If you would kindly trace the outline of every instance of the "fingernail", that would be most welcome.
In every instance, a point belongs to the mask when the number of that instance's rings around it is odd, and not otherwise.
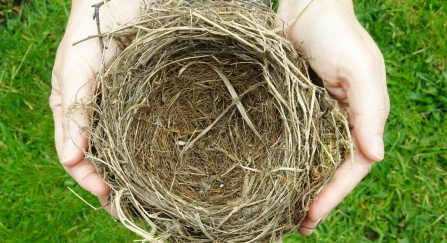
[[[75,155],[75,151],[77,148],[73,143],[72,141],[66,141],[63,146],[62,152],[61,155],[61,162],[63,165],[72,159]]]
[[[372,148],[371,152],[376,156],[379,161],[383,160],[384,156],[384,144],[382,136],[375,136],[372,140]]]

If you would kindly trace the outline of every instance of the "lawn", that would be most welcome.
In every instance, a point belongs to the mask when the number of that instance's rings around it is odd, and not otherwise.
[[[355,5],[356,13],[363,26],[369,31],[381,49],[386,61],[391,109],[385,132],[386,157],[383,162],[376,164],[371,172],[349,196],[341,203],[310,237],[306,238],[296,234],[285,239],[285,243],[300,242],[447,242],[447,69],[447,7],[443,1],[404,0],[364,1],[356,0]],[[67,187],[71,188],[91,204],[98,205],[96,198],[83,191],[65,172],[59,164],[53,143],[53,122],[48,100],[51,88],[51,71],[57,46],[63,34],[70,7],[69,2],[61,0],[47,1],[0,1],[0,234],[0,242],[130,242],[138,238],[102,211],[95,211],[77,198]]]

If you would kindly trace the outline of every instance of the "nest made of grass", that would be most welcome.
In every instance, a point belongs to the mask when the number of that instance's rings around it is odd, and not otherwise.
[[[108,67],[102,70],[95,84],[94,105],[89,108],[91,116],[89,158],[111,189],[110,199],[117,207],[117,212],[124,225],[150,242],[163,242],[169,238],[174,242],[266,242],[279,240],[302,222],[311,203],[326,185],[339,165],[352,149],[346,118],[324,89],[313,84],[308,77],[306,63],[296,52],[291,43],[273,31],[274,13],[262,4],[249,1],[160,1],[154,4],[141,3],[142,14],[136,23],[126,25],[103,36],[120,42],[122,51]]]

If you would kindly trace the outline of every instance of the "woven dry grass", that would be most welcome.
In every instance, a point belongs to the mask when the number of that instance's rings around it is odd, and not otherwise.
[[[298,226],[305,216],[311,203],[328,182],[336,169],[352,148],[346,118],[324,89],[313,84],[308,78],[306,63],[295,51],[291,43],[273,31],[273,12],[261,4],[245,1],[222,2],[202,1],[162,1],[155,4],[142,4],[142,16],[137,23],[125,26],[104,35],[121,43],[122,53],[100,73],[94,88],[94,105],[89,107],[91,117],[89,158],[111,188],[110,200],[114,202],[124,225],[150,242],[163,242],[169,238],[174,242],[266,242],[278,240]]]

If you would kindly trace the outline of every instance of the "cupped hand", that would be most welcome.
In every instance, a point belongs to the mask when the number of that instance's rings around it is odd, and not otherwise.
[[[361,25],[356,18],[351,0],[280,0],[276,21],[277,28],[286,26],[284,33],[288,39],[292,40],[297,50],[305,56],[312,69],[324,80],[325,86],[329,92],[348,112],[351,131],[356,149],[354,154],[355,164],[351,169],[350,157],[338,168],[332,180],[312,204],[309,212],[298,230],[303,235],[310,235],[318,225],[355,187],[368,173],[375,162],[380,161],[384,158],[384,146],[382,138],[385,124],[389,111],[389,99],[387,91],[384,61],[381,53],[374,41]]]
[[[108,63],[119,49],[114,41],[103,39],[106,48],[103,52],[98,38],[92,38],[75,45],[73,44],[89,36],[98,34],[96,22],[92,18],[94,11],[92,5],[96,4],[102,0],[73,0],[71,12],[64,36],[58,48],[52,75],[52,90],[50,98],[50,106],[53,112],[55,131],[55,143],[60,162],[68,173],[74,178],[81,187],[99,197],[101,203],[108,212],[115,216],[111,211],[111,208],[106,199],[110,189],[103,181],[102,177],[96,173],[94,166],[84,157],[84,151],[88,149],[88,135],[84,128],[89,124],[89,118],[85,111],[81,108],[89,102],[94,80],[101,67],[104,54],[104,63]],[[140,15],[139,0],[113,0],[100,7],[99,12],[100,27],[102,32],[108,31],[120,24],[126,23]]]

